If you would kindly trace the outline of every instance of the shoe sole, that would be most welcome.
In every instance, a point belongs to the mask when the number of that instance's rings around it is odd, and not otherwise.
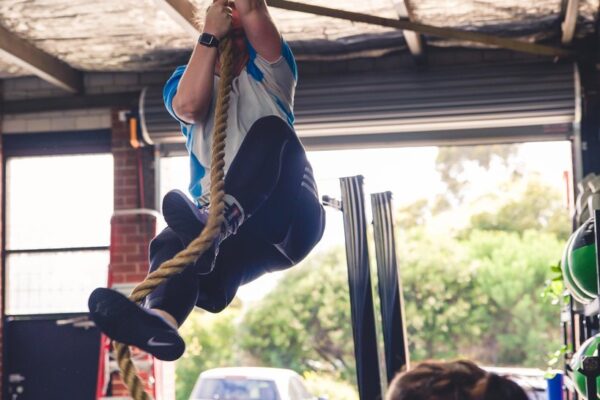
[[[164,218],[168,225],[172,229],[179,235],[191,241],[198,237],[204,228],[204,224],[201,223],[196,216],[197,210],[196,206],[188,200],[184,193],[178,190],[174,190],[169,192],[164,196],[162,209]]]
[[[181,357],[185,350],[185,343],[174,328],[170,327],[161,317],[147,312],[123,295],[113,290],[105,288],[98,288],[91,293],[88,303],[90,315],[100,330],[113,340],[129,345],[135,346],[160,360],[167,361],[173,361]]]

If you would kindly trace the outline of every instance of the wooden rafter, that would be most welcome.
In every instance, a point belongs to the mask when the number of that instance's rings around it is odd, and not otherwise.
[[[189,34],[195,38],[198,34],[198,29],[194,21],[195,17],[194,15],[196,9],[193,3],[188,0],[155,0],[156,3]]]
[[[540,55],[566,57],[573,56],[572,52],[566,49],[548,46],[474,32],[449,28],[437,27],[418,23],[403,19],[392,19],[354,12],[347,11],[286,0],[267,0],[269,6],[287,10],[308,13],[345,20],[370,24],[399,29],[412,32],[446,38],[485,44],[516,51]],[[194,22],[194,5],[188,0],[155,0],[191,34],[198,35]],[[415,44],[415,51],[419,50],[419,45]]]
[[[562,44],[570,44],[574,36],[578,15],[579,4],[579,0],[567,0],[565,9],[565,13],[563,21],[561,25],[562,33]]]
[[[267,0],[268,4],[272,7],[324,16],[346,20],[417,32],[423,34],[446,38],[485,44],[515,51],[547,56],[564,57],[569,57],[574,55],[570,50],[500,37],[474,32],[463,31],[451,28],[437,27],[413,22],[387,18],[307,4],[285,0]]]
[[[82,92],[83,86],[83,76],[81,72],[76,70],[67,64],[53,56],[39,49],[28,42],[20,38],[0,24],[0,57],[4,58],[8,61],[18,65],[31,72],[40,78],[58,87],[73,93],[77,93]]]
[[[417,59],[420,59],[424,57],[424,37],[420,34],[414,31],[404,30],[403,35],[410,53]],[[404,0],[402,1],[394,3],[400,19],[403,20],[414,21],[409,5],[408,0]]]

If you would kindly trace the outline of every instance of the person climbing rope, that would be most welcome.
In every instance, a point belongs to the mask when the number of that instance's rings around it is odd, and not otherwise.
[[[229,108],[224,162],[225,220],[220,233],[206,252],[179,274],[171,276],[147,296],[143,304],[137,304],[114,290],[99,288],[93,291],[88,302],[91,317],[102,332],[114,340],[140,348],[159,359],[168,361],[178,359],[186,349],[178,330],[195,306],[214,313],[222,311],[233,299],[239,287],[267,273],[291,267],[307,256],[321,238],[325,224],[324,209],[320,203],[311,165],[294,130],[293,100],[297,78],[297,69],[293,54],[275,26],[264,0],[215,0],[207,10],[201,35],[187,65],[178,67],[166,83],[163,93],[166,109],[180,124],[189,154],[191,179],[189,189],[193,202],[182,191],[172,190],[163,199],[162,211],[168,226],[152,240],[149,250],[150,273],[182,250],[197,237],[207,224],[211,201],[209,194],[212,133],[214,126],[217,89],[220,77],[219,44],[228,34],[234,48],[234,78],[229,96]]]

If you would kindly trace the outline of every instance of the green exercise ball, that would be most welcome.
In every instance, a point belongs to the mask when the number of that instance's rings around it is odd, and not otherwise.
[[[579,289],[572,276],[570,267],[569,262],[569,253],[571,244],[574,239],[577,232],[575,232],[569,238],[563,252],[561,263],[561,268],[563,276],[563,280],[565,284],[565,286],[573,297],[574,299],[583,304],[588,304],[593,300],[593,296],[589,296],[585,293]]]
[[[590,218],[582,224],[580,228],[575,232],[575,236],[571,243],[568,257],[570,272],[577,287],[588,296],[596,297],[598,293],[596,255],[594,223],[594,219]]]
[[[585,341],[580,347],[571,360],[570,365],[573,371],[573,382],[576,390],[583,400],[587,400],[586,379],[584,375],[578,370],[582,367],[583,356],[593,356],[597,355],[597,349],[600,342],[600,334],[592,337]],[[598,395],[600,396],[600,376],[597,380]]]

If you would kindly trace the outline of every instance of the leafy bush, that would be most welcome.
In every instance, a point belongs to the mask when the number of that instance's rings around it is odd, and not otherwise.
[[[347,382],[334,379],[320,374],[308,372],[304,376],[306,386],[311,394],[315,396],[321,396],[325,397],[329,400],[358,400],[358,394],[355,388]]]

